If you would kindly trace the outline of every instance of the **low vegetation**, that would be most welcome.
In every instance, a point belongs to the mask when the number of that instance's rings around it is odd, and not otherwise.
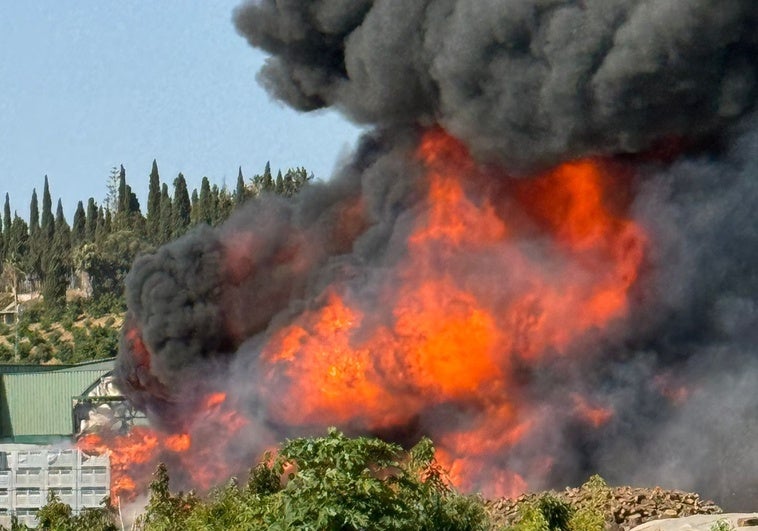
[[[51,314],[40,300],[26,305],[18,323],[5,324],[0,322],[0,363],[69,364],[112,357],[116,355],[123,316],[118,300],[114,297],[111,301],[101,299],[97,300],[78,298],[74,299],[67,304],[64,311]]]
[[[212,530],[368,530],[426,530],[581,531],[602,531],[606,522],[598,508],[603,501],[575,506],[558,493],[545,493],[531,497],[520,505],[516,515],[505,521],[492,510],[492,505],[478,496],[460,494],[450,485],[445,472],[435,460],[432,442],[424,438],[408,452],[394,444],[367,437],[350,438],[331,428],[324,437],[294,439],[284,443],[276,456],[268,455],[250,471],[248,480],[242,484],[234,479],[201,498],[194,493],[170,492],[168,471],[164,465],[158,466],[151,484],[149,500],[143,513],[129,527],[134,531]],[[39,528],[60,531],[111,531],[123,528],[118,511],[106,503],[104,507],[73,515],[70,507],[52,495],[38,514]],[[602,481],[597,478],[593,486],[602,498]],[[12,531],[27,529],[16,523]]]

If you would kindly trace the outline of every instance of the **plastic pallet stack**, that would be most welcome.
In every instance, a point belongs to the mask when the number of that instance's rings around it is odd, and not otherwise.
[[[31,526],[36,525],[36,510],[46,504],[48,492],[52,491],[57,494],[61,501],[71,506],[74,512],[78,513],[81,509],[100,506],[101,501],[109,494],[110,469],[108,456],[89,456],[76,449],[58,449],[49,447],[33,446],[19,447],[15,444],[13,449],[0,447],[0,524],[9,528],[12,515],[16,515],[21,523]]]

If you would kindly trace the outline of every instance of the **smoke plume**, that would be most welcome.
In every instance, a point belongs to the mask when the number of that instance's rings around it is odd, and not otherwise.
[[[222,444],[228,463],[253,458],[276,439],[318,432],[331,424],[353,433],[374,433],[407,443],[425,434],[441,444],[440,458],[473,489],[492,494],[578,483],[596,471],[614,483],[656,484],[699,491],[729,508],[748,509],[758,492],[757,418],[758,264],[758,119],[754,111],[758,86],[758,6],[752,0],[473,0],[319,0],[261,0],[241,5],[233,14],[237,30],[253,45],[271,54],[258,78],[273,96],[304,112],[333,106],[355,121],[372,125],[349,162],[327,182],[308,185],[294,200],[265,196],[244,205],[220,228],[203,227],[136,261],[127,281],[128,320],[117,367],[121,388],[158,425],[205,436],[206,445]],[[206,416],[194,413],[219,389],[247,423],[230,444],[215,442]]]
[[[303,111],[334,105],[359,122],[401,125],[437,123],[468,146],[477,157],[501,162],[509,171],[528,170],[585,155],[634,153],[654,147],[662,139],[680,137],[691,139],[717,132],[753,107],[756,91],[756,5],[744,0],[671,0],[501,1],[408,0],[401,3],[384,1],[254,2],[238,8],[236,26],[251,44],[272,53],[259,78],[274,96]]]

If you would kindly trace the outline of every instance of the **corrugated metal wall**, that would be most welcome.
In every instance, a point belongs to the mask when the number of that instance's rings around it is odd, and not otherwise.
[[[49,372],[2,374],[2,399],[0,403],[0,437],[6,438],[33,436],[72,435],[72,397],[80,395],[98,379],[108,372],[107,366],[91,370],[64,370]]]

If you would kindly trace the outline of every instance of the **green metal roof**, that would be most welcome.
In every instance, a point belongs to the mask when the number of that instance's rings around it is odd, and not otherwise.
[[[28,364],[0,364],[0,374],[17,373],[33,373],[55,371],[69,366],[61,365],[50,365]]]
[[[101,368],[106,368],[111,371],[115,365],[115,358],[106,358],[106,359],[82,362],[77,364],[52,364],[48,365],[34,364],[0,364],[0,375],[11,373],[34,373],[54,371],[69,371],[92,370],[98,370]]]
[[[9,439],[16,439],[34,436],[64,436],[73,434],[72,417],[72,397],[81,395],[97,380],[113,369],[113,361],[109,359],[109,363],[97,362],[84,366],[68,367],[54,371],[0,374],[0,438]]]

